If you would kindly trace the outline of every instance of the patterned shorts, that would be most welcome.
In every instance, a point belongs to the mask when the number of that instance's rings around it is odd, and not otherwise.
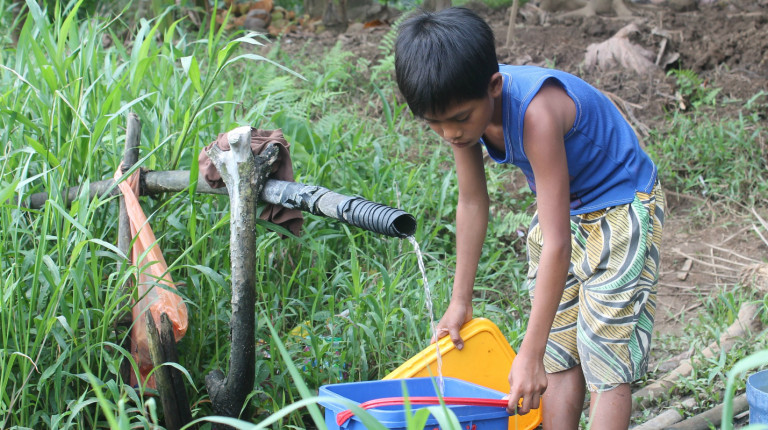
[[[659,257],[665,202],[661,187],[657,182],[650,194],[638,192],[631,203],[571,217],[572,251],[569,272],[564,292],[549,336],[544,362],[547,372],[552,373],[563,371],[580,364],[590,391],[599,392],[609,390],[622,383],[631,382],[646,374],[656,303],[656,285],[658,277]],[[536,277],[542,244],[542,234],[535,215],[528,234],[529,267],[527,285],[533,301]]]

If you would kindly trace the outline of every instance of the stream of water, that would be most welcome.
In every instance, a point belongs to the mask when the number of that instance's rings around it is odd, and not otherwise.
[[[437,339],[436,328],[430,286],[427,277],[422,254],[419,244],[413,236],[409,236],[408,239],[415,251],[417,257],[418,265],[422,275],[425,294],[425,298],[427,309],[429,315],[432,338]],[[442,358],[438,342],[435,343],[437,363],[438,383],[440,394],[444,396],[445,390],[445,386],[442,371]]]

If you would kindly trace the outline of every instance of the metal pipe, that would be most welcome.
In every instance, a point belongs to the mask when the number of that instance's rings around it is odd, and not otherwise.
[[[404,211],[357,197],[340,194],[323,187],[293,182],[268,179],[260,196],[261,201],[332,218],[377,233],[393,237],[404,238],[414,234],[417,226],[415,218],[410,214]],[[183,191],[189,187],[189,171],[151,171],[142,173],[142,195],[150,195]],[[118,193],[117,188],[112,188],[113,179],[90,183],[90,199],[98,195],[103,198],[109,195]],[[202,194],[227,194],[227,188],[212,188],[204,181],[198,181],[196,192]],[[43,206],[48,196],[45,192],[32,195],[29,200],[29,208],[39,208]],[[74,187],[62,193],[67,203],[75,199],[79,192],[80,187]],[[109,194],[104,194],[109,190],[113,191]]]

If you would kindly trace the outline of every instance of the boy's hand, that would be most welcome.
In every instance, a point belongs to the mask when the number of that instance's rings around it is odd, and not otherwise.
[[[456,348],[460,350],[464,347],[463,339],[461,338],[459,333],[461,326],[472,319],[473,313],[471,303],[467,304],[460,304],[452,300],[436,328],[436,333],[432,338],[430,343],[434,343],[445,335],[449,335]]]
[[[547,387],[547,378],[542,358],[531,357],[524,354],[517,355],[514,360],[509,374],[510,392],[507,398],[509,401],[507,408],[508,413],[523,415],[528,413],[531,409],[535,409],[539,407],[541,398]],[[522,397],[522,403],[518,402]]]

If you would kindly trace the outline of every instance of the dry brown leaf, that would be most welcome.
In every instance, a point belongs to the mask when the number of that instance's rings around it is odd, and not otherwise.
[[[654,63],[654,59],[655,55],[650,51],[642,47],[631,42],[628,37],[633,34],[639,32],[638,26],[632,23],[621,29],[611,38],[603,42],[589,45],[585,57],[585,66],[589,69],[610,69],[619,66],[636,71],[637,73],[644,74],[653,70],[657,67]]]

